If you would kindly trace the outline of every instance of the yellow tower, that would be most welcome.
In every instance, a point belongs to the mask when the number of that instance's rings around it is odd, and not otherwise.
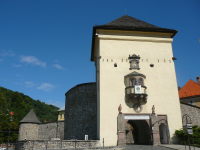
[[[62,108],[58,110],[58,121],[62,121],[66,119],[64,119],[65,115],[65,106],[62,107]]]
[[[177,31],[171,29],[161,28],[137,19],[126,15],[125,15],[107,24],[93,27],[93,31],[91,55],[91,61],[95,61],[96,71],[97,95],[97,139],[105,139],[107,146],[123,145],[127,142],[126,127],[128,125],[133,128],[134,139],[129,141],[140,144],[151,144],[151,136],[154,139],[153,144],[166,143],[177,143],[178,139],[174,135],[175,130],[182,128],[180,105],[178,93],[176,75],[174,62],[175,58],[173,55],[172,46],[173,38]]]

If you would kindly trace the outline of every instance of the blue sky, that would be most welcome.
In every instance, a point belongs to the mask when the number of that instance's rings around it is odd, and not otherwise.
[[[59,107],[64,106],[65,100],[65,93],[74,86],[81,83],[94,82],[95,78],[94,63],[90,61],[92,36],[92,29],[93,25],[100,25],[105,24],[124,15],[126,10],[126,14],[128,15],[155,25],[161,27],[179,30],[179,32],[174,36],[173,49],[174,56],[178,59],[175,63],[176,72],[178,85],[182,87],[189,79],[196,81],[196,76],[200,76],[200,71],[199,67],[200,61],[200,18],[200,0],[175,0],[142,0],[138,1],[124,0],[73,0],[75,1],[65,0],[60,1],[52,0],[12,0],[1,0],[0,4],[0,86],[29,95],[31,97],[36,100],[38,99],[46,103],[55,105]]]

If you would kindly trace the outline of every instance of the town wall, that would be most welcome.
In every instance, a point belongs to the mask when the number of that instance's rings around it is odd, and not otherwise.
[[[196,125],[200,126],[200,107],[195,106],[183,103],[179,104],[181,105],[181,114],[183,118],[183,115],[187,114],[188,115],[189,115],[191,119],[192,125]]]
[[[59,121],[57,122],[50,122],[37,124],[31,123],[21,123],[20,126],[19,132],[18,141],[31,140],[51,140],[51,138],[60,138],[62,141],[64,138],[64,121]]]
[[[97,111],[96,113],[97,107],[97,100],[96,83],[86,83],[84,84],[80,84],[74,87],[68,91],[65,95],[66,95],[65,106],[65,121],[64,138],[65,140],[69,140],[74,139],[83,140],[85,139],[85,135],[88,135],[88,139],[91,140],[96,140],[97,122]]]
[[[51,124],[51,122],[39,124],[38,135],[38,140],[51,140],[51,138],[61,138],[59,139],[64,140],[64,121],[59,121],[57,122],[52,122]]]

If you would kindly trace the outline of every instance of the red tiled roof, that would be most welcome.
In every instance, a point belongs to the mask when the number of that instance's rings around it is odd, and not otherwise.
[[[179,91],[179,98],[183,98],[188,97],[200,95],[200,85],[195,82],[194,81],[190,79]]]
[[[10,112],[10,115],[14,115],[14,112]]]

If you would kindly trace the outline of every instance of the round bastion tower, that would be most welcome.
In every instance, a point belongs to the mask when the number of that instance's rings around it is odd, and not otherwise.
[[[83,140],[85,139],[85,135],[88,135],[88,139],[91,140],[96,140],[97,134],[96,136],[97,130],[97,98],[96,84],[97,83],[94,82],[90,83],[86,83],[77,85],[69,90],[65,95],[66,96],[65,105],[65,120],[64,135],[64,139],[67,140],[74,139]]]
[[[39,124],[41,123],[38,119],[34,111],[33,110],[32,108],[29,113],[20,121],[19,133],[18,137],[18,141],[31,140],[38,140],[38,132]]]

